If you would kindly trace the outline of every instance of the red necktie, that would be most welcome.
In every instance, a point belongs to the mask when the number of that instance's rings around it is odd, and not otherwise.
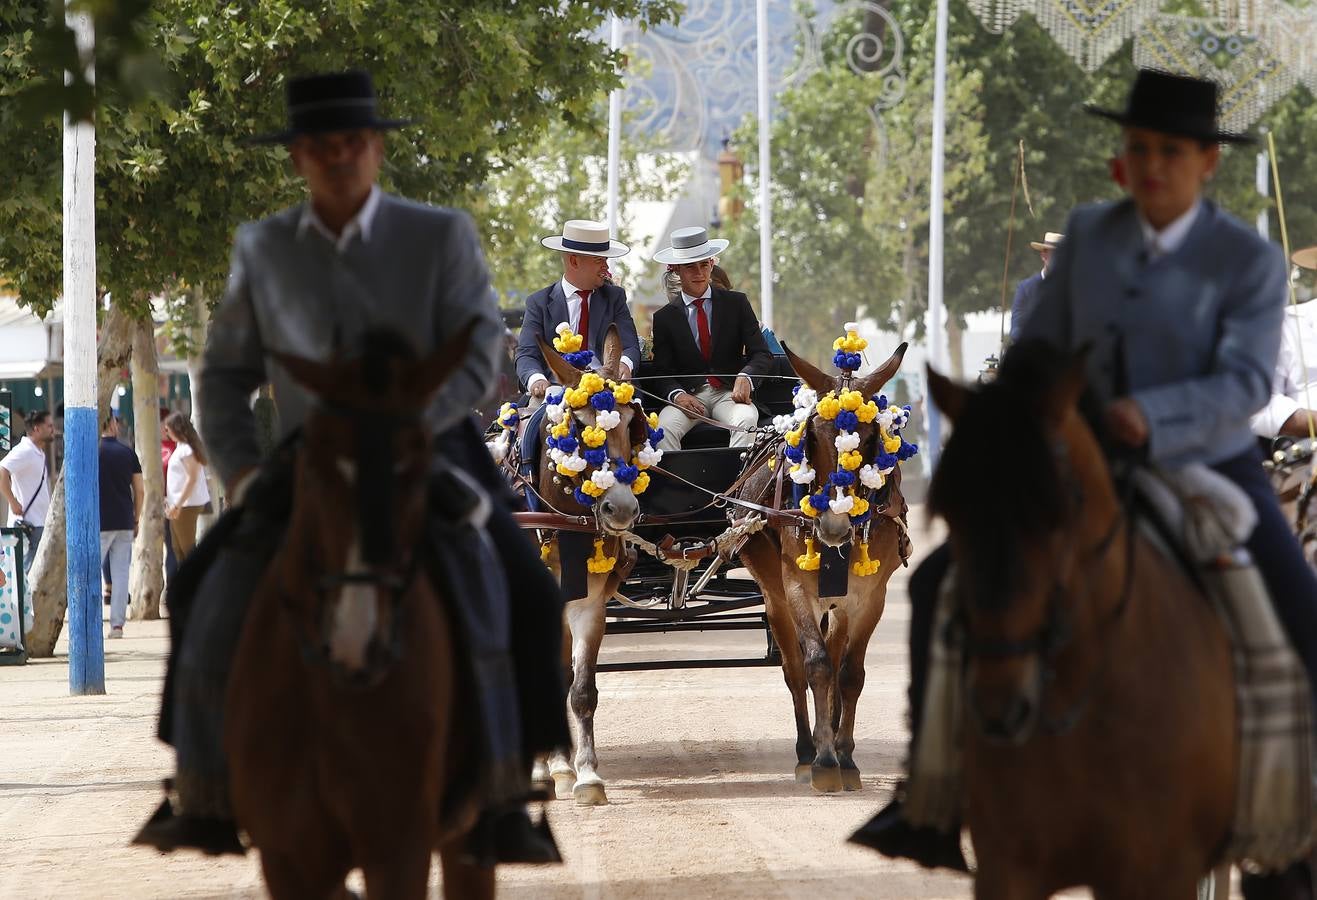
[[[697,326],[700,351],[707,365],[711,363],[711,336],[708,318],[704,308],[705,297],[694,300],[697,313]],[[711,374],[706,380],[713,389],[717,390],[722,388],[722,380]]]
[[[592,292],[584,290],[578,290],[575,292],[581,299],[578,333],[582,338],[581,351],[589,350],[589,298]]]

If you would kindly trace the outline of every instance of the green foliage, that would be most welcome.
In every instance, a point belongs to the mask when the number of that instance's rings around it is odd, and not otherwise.
[[[246,137],[283,127],[283,83],[290,74],[362,66],[373,71],[384,115],[417,119],[417,125],[389,137],[389,158],[382,178],[386,187],[422,200],[461,204],[488,178],[497,160],[525,158],[554,123],[581,128],[595,121],[598,96],[617,83],[621,58],[595,37],[609,13],[653,24],[675,15],[675,0],[596,0],[589,2],[474,0],[273,0],[240,4],[225,0],[156,0],[137,24],[168,75],[167,91],[144,101],[110,83],[97,98],[97,207],[98,281],[141,314],[147,295],[175,285],[202,284],[211,299],[220,297],[232,230],[240,222],[270,213],[301,197],[282,148],[247,146]],[[18,289],[21,301],[39,311],[49,308],[60,291],[60,131],[54,120],[32,125],[9,101],[26,84],[50,73],[38,39],[43,24],[34,1],[0,0],[0,151],[19,187],[0,198],[0,274]]]

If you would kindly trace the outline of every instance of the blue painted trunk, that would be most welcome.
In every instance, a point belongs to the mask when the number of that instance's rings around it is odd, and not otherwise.
[[[65,481],[69,650],[69,679],[71,694],[105,694],[104,639],[102,629],[99,515],[98,445],[99,439],[98,416],[94,408],[66,408],[64,477]]]

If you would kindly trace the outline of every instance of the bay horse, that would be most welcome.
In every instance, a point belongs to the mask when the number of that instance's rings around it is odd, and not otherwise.
[[[296,453],[294,500],[287,536],[257,588],[241,637],[227,698],[224,744],[230,765],[232,802],[236,820],[259,850],[265,883],[275,900],[351,897],[343,882],[350,870],[360,867],[371,900],[425,898],[433,853],[441,854],[446,898],[494,897],[494,872],[462,861],[462,838],[475,822],[477,798],[458,788],[472,783],[481,740],[463,725],[479,713],[463,692],[456,661],[460,641],[438,585],[423,562],[432,445],[422,412],[462,356],[465,334],[422,360],[391,332],[367,335],[362,357],[320,363],[283,354],[275,357],[316,399]]]
[[[887,484],[892,515],[875,513],[866,526],[853,526],[851,516],[828,509],[802,525],[768,526],[746,540],[739,557],[762,590],[769,627],[781,654],[784,678],[791,694],[796,732],[796,780],[822,792],[861,790],[861,774],[854,760],[856,708],[865,682],[864,662],[869,640],[882,615],[890,576],[909,551],[901,516],[905,507],[898,490],[899,478],[894,472]],[[903,345],[873,373],[853,380],[830,376],[786,348],[789,363],[806,387],[820,397],[854,389],[867,401],[875,396],[898,370],[907,345]],[[819,597],[819,573],[802,569],[797,560],[812,553],[815,541],[832,548],[852,544],[852,558],[877,561],[876,573],[849,576],[845,597]],[[804,425],[802,436],[819,485],[828,485],[831,474],[839,470],[836,422],[813,411]],[[781,454],[761,452],[749,464],[753,469],[734,496],[763,505],[781,496],[787,462]],[[866,462],[873,462],[881,439],[879,424],[871,421],[858,424],[858,451]],[[807,690],[813,695],[813,725],[811,729]]]
[[[594,518],[594,555],[590,561],[585,596],[566,599],[563,660],[567,672],[568,700],[576,747],[573,759],[567,747],[536,761],[531,779],[538,788],[553,789],[556,799],[573,798],[577,804],[589,806],[607,804],[606,786],[598,770],[594,722],[598,702],[597,675],[598,656],[605,632],[605,605],[625,580],[635,560],[635,551],[626,546],[621,536],[635,525],[640,511],[637,494],[643,492],[650,476],[641,471],[648,463],[637,463],[637,451],[656,452],[648,443],[650,424],[628,385],[617,385],[623,348],[615,326],[609,327],[604,343],[601,368],[596,374],[577,368],[541,339],[540,350],[561,388],[551,388],[546,402],[562,397],[558,422],[546,415],[535,438],[542,449],[533,487],[552,512]],[[546,563],[561,582],[563,557],[558,530],[544,530],[541,544]],[[564,455],[581,459],[562,469],[547,447],[556,426],[575,447]],[[611,398],[621,389],[621,397],[599,409],[589,401],[574,406],[568,402],[574,392],[596,387]],[[586,436],[607,415],[611,421],[601,445],[587,449]],[[593,451],[603,462],[583,459]],[[582,489],[594,492],[595,496],[582,495]],[[604,478],[601,469],[614,474]]]
[[[953,589],[965,655],[964,812],[978,861],[974,895],[981,900],[1040,900],[1069,887],[1089,886],[1098,900],[1193,900],[1197,883],[1224,850],[1234,811],[1237,747],[1232,663],[1224,626],[1191,579],[1133,526],[1096,436],[1079,409],[1085,384],[1083,354],[1072,358],[1041,342],[1013,346],[994,383],[970,390],[929,369],[930,397],[955,425],[930,486],[930,510],[946,520],[954,569]]]

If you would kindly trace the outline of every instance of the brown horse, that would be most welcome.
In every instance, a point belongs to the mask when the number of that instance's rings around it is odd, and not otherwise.
[[[598,701],[596,677],[598,657],[605,630],[605,610],[608,599],[620,588],[636,558],[620,537],[634,525],[639,515],[639,503],[631,482],[615,480],[587,505],[578,498],[578,492],[592,482],[600,466],[592,462],[574,474],[564,474],[546,448],[541,451],[535,489],[551,509],[568,515],[594,517],[595,559],[614,559],[611,569],[595,564],[589,574],[585,597],[569,598],[564,610],[564,664],[568,671],[570,713],[575,725],[575,757],[569,760],[568,747],[534,763],[533,782],[547,789],[551,780],[556,798],[573,798],[581,805],[607,804],[605,784],[599,773],[593,722]],[[585,451],[584,434],[607,412],[615,412],[619,421],[606,431],[606,441],[598,450],[604,451],[611,471],[620,472],[619,462],[629,463],[647,438],[647,421],[638,401],[617,402],[614,410],[597,410],[589,402],[580,407],[560,406],[566,413],[561,422],[570,427],[579,451]],[[540,346],[547,364],[564,390],[578,389],[586,375],[541,340]],[[605,381],[616,381],[621,367],[622,345],[615,326],[609,328],[604,344],[601,370],[595,375]],[[561,556],[557,531],[541,531],[548,566],[561,579]],[[546,416],[537,439],[543,449],[556,423]]]
[[[876,510],[868,526],[854,527],[849,514],[826,511],[803,526],[768,527],[750,537],[740,552],[741,560],[762,589],[770,629],[781,653],[784,677],[792,697],[796,730],[797,780],[825,792],[861,789],[861,777],[854,760],[856,706],[865,681],[864,661],[868,643],[884,609],[888,579],[902,561],[908,542],[900,517],[904,510],[896,476],[889,481],[888,509],[882,513]],[[846,596],[820,598],[817,572],[802,570],[796,561],[817,541],[829,548],[852,544],[852,560],[859,559],[862,547],[879,566],[875,574],[849,576]],[[846,388],[858,391],[866,400],[875,396],[898,370],[905,350],[904,343],[875,373],[851,381],[827,375],[787,350],[794,372],[820,397]],[[803,436],[819,484],[825,484],[838,466],[835,423],[815,413],[808,419]],[[750,464],[756,467],[736,496],[763,505],[781,496],[785,462],[780,454],[760,453]],[[880,437],[876,423],[863,423],[858,426],[859,451],[867,462],[873,460]],[[814,724],[811,730],[806,688],[814,697]]]
[[[441,853],[447,898],[493,897],[494,871],[461,862],[460,839],[474,822],[474,798],[454,802],[455,786],[473,781],[479,739],[459,726],[476,714],[458,686],[454,627],[422,559],[431,453],[423,408],[461,357],[459,341],[420,361],[396,337],[384,336],[363,357],[323,364],[281,355],[278,361],[320,401],[308,417],[296,460],[294,505],[287,536],[256,592],[241,638],[226,707],[225,747],[230,762],[232,801],[237,820],[259,852],[266,884],[275,900],[349,897],[343,881],[351,869],[362,868],[371,900],[424,898],[434,851]]]
[[[1098,900],[1193,900],[1197,882],[1225,848],[1235,797],[1237,743],[1232,667],[1225,631],[1213,610],[1186,575],[1131,525],[1099,444],[1077,407],[1084,383],[1082,358],[1073,360],[1044,345],[1022,344],[1011,349],[995,382],[973,391],[930,371],[930,396],[956,425],[930,486],[930,506],[948,525],[955,568],[953,585],[966,659],[964,746],[965,817],[979,861],[974,895],[981,900],[1040,900],[1071,886],[1090,886]]]

